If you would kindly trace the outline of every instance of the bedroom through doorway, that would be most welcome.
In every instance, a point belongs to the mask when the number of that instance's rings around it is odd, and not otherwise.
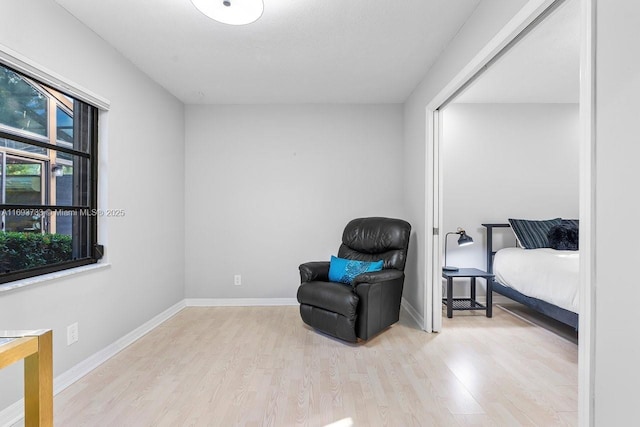
[[[580,84],[580,13],[578,0],[568,0],[558,5],[476,79],[440,110],[441,129],[442,231],[446,233],[462,228],[475,242],[471,245],[460,246],[449,236],[447,264],[496,273],[493,296],[494,310],[502,310],[551,331],[576,344],[578,340],[577,326],[579,275],[579,257],[577,249],[579,218],[580,115],[579,110]],[[555,240],[546,238],[553,225],[554,232],[575,237],[573,251],[562,250]],[[516,240],[516,233],[521,231],[520,222],[508,227],[510,219],[519,219],[526,232],[538,232],[537,239],[523,249],[519,243],[527,243],[525,235]],[[469,298],[470,286],[461,278],[453,289],[455,298]],[[478,300],[486,302],[486,281],[479,279]],[[483,311],[460,310],[456,315],[484,315]],[[492,251],[486,251],[490,233],[492,238]],[[502,226],[488,228],[482,224],[497,224]],[[504,248],[494,256],[489,254]]]
[[[568,197],[577,208],[578,218],[580,240],[578,286],[579,328],[578,345],[574,344],[577,386],[574,382],[572,399],[577,406],[578,418],[581,424],[588,425],[593,418],[594,298],[593,292],[594,214],[594,180],[592,175],[595,147],[594,139],[595,95],[594,62],[595,55],[594,4],[593,0],[531,0],[426,106],[427,130],[426,151],[428,164],[432,166],[427,177],[426,195],[426,246],[430,255],[426,260],[425,318],[424,330],[436,332],[443,330],[443,320],[456,320],[443,317],[442,261],[446,233],[463,226],[446,221],[446,174],[450,172],[458,173],[460,179],[467,178],[463,190],[452,203],[459,212],[472,212],[480,194],[490,200],[496,187],[511,189],[506,195],[526,206],[522,200],[529,190],[520,191],[513,186],[521,177],[534,172],[544,171],[550,161],[547,157],[511,171],[507,176],[475,190],[478,194],[471,194],[470,188],[485,175],[497,172],[500,161],[522,165],[531,157],[525,152],[519,152],[517,159],[510,159],[502,152],[487,150],[493,156],[490,162],[478,162],[475,174],[464,162],[478,160],[474,155],[483,148],[480,142],[472,148],[453,149],[452,165],[446,166],[445,150],[451,149],[445,140],[447,121],[455,119],[454,114],[447,115],[456,104],[506,104],[514,109],[499,112],[500,106],[484,109],[485,114],[506,117],[527,104],[576,104],[576,102],[552,102],[540,99],[535,102],[501,102],[495,101],[459,102],[465,94],[473,94],[473,85],[480,84],[484,76],[491,80],[492,70],[502,63],[508,63],[511,55],[530,38],[564,10],[566,14],[573,17],[576,39],[572,53],[560,57],[548,64],[552,67],[565,61],[569,56],[574,58],[573,71],[568,71],[574,80],[573,96],[577,97],[577,149],[572,152],[579,171],[568,180],[577,180],[577,190]],[[491,94],[495,96],[500,93],[496,87],[502,87],[507,97],[523,89],[532,89],[530,96],[546,93],[560,94],[567,86],[537,86],[528,68],[535,70],[535,77],[545,76],[540,67],[546,52],[522,57],[525,66],[518,75],[512,76],[496,74]],[[447,264],[478,262],[478,255],[468,254],[469,258],[459,251],[448,252]],[[547,39],[546,51],[556,51],[564,46],[561,39]],[[517,215],[495,210],[495,217],[508,216],[502,220],[485,220],[505,222]],[[527,129],[513,125],[511,131],[514,140]],[[472,144],[483,137],[468,133],[464,138]],[[553,188],[557,182],[549,183],[545,178],[538,181],[543,188]],[[536,203],[542,207],[555,207],[546,199]],[[481,232],[475,236],[482,244],[487,236]],[[562,125],[544,121],[542,126],[558,127]],[[551,337],[559,338],[555,333],[539,327]],[[565,73],[558,70],[550,74],[561,78]],[[476,229],[483,224],[472,224],[467,232]],[[486,253],[480,265],[487,267]],[[544,145],[537,140],[535,144],[543,151]],[[569,211],[556,218],[573,215]],[[527,61],[532,55],[538,60]],[[464,114],[464,106],[457,112]],[[571,26],[566,22],[561,27]],[[540,194],[539,187],[534,194]],[[551,34],[550,30],[542,36]],[[514,235],[509,231],[506,236]]]

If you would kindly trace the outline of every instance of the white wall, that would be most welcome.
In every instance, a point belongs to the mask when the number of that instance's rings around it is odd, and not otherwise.
[[[637,45],[640,25],[640,3],[620,0],[597,1],[596,106],[596,132],[595,177],[596,183],[595,242],[595,370],[595,425],[632,425],[637,418],[638,398],[637,387],[640,382],[638,326],[638,302],[640,298],[640,287],[633,277],[633,268],[640,258],[640,251],[633,238],[640,214],[640,203],[638,195],[640,149],[638,127],[640,88],[640,57]]]
[[[504,26],[527,2],[526,0],[483,0],[436,62],[426,74],[423,80],[404,105],[404,127],[405,131],[404,164],[404,198],[407,211],[407,218],[412,224],[419,238],[414,240],[409,256],[410,263],[407,272],[407,285],[403,295],[417,313],[424,313],[424,292],[426,284],[424,264],[427,256],[425,245],[425,221],[426,217],[425,202],[426,186],[431,186],[430,169],[431,160],[425,153],[427,124],[426,119],[426,106],[471,60]]]
[[[107,201],[101,208],[124,209],[127,216],[109,220],[108,233],[101,227],[101,241],[105,242],[110,267],[66,279],[59,279],[21,289],[0,293],[0,329],[23,329],[52,328],[54,332],[54,375],[59,375],[184,298],[184,216],[183,211],[184,165],[184,106],[140,72],[112,48],[51,0],[3,0],[0,4],[0,40],[2,44],[52,71],[109,100],[111,108],[102,124],[107,126],[108,139],[99,141],[105,154],[100,164],[102,176],[108,173],[108,191],[100,196]],[[21,363],[0,371],[0,410],[22,398],[22,380]],[[79,322],[79,341],[70,347],[66,346],[66,325]]]
[[[193,298],[295,298],[299,282],[298,264],[308,261],[329,260],[331,254],[336,254],[344,227],[350,219],[365,216],[404,217],[402,194],[402,152],[403,134],[401,105],[309,105],[193,106],[186,107],[186,296]],[[233,286],[233,274],[242,274],[242,286]]]
[[[457,247],[456,236],[449,236],[448,265],[486,269],[486,230],[481,223],[505,223],[510,218],[534,219],[579,218],[579,104],[451,104],[444,109],[442,150],[443,164],[443,225],[445,231],[455,231],[457,227],[463,227],[475,241],[471,246]],[[506,243],[511,246],[515,240],[510,239]]]

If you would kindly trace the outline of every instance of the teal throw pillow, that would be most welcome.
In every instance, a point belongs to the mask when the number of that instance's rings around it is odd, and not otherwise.
[[[351,284],[354,278],[360,274],[368,272],[382,271],[384,264],[382,260],[374,262],[369,262],[352,260],[340,258],[331,255],[329,274],[329,280],[333,282],[338,282],[347,284]]]

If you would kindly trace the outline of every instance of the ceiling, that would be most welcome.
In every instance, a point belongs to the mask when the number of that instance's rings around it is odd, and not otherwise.
[[[119,51],[142,71],[185,103],[230,104],[269,103],[401,103],[405,101],[443,50],[479,4],[480,0],[294,0],[264,0],[264,13],[257,22],[242,27],[218,23],[201,14],[189,0],[118,0],[98,1],[76,0],[54,0]]]
[[[580,39],[580,2],[576,0],[568,0],[552,13],[493,64],[466,90],[455,99],[455,103],[579,103]]]

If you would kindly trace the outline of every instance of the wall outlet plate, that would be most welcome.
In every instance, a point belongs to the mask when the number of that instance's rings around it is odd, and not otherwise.
[[[235,275],[234,276],[234,285],[236,286],[240,286],[242,284],[241,275],[237,274]]]
[[[67,345],[71,345],[76,342],[77,342],[79,338],[78,329],[78,324],[77,322],[72,324],[67,327]]]

